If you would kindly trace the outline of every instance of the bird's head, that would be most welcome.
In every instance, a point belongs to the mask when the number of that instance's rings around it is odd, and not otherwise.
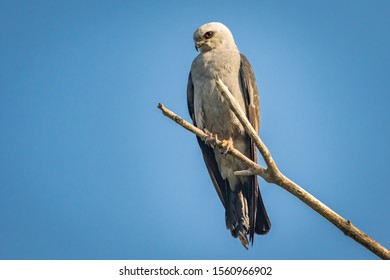
[[[199,50],[203,53],[208,51],[222,47],[225,48],[232,48],[237,49],[231,32],[226,26],[221,23],[217,22],[212,22],[203,25],[196,30],[193,37],[195,43],[195,47],[197,51]]]

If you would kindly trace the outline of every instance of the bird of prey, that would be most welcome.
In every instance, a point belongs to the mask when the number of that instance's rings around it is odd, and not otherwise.
[[[218,76],[228,88],[254,128],[258,133],[260,120],[259,99],[256,82],[252,68],[246,57],[239,52],[231,32],[224,24],[216,22],[212,22],[203,25],[196,30],[193,36],[196,50],[201,52],[194,60],[192,64],[187,87],[187,99],[189,112],[195,126],[203,130],[209,135],[217,135],[220,139],[224,139],[227,148],[224,152],[205,143],[204,139],[197,138],[210,178],[225,209],[226,228],[230,230],[233,237],[238,238],[247,250],[249,241],[253,246],[254,234],[265,234],[270,230],[271,224],[262,200],[256,176],[234,176],[234,171],[248,169],[244,164],[226,153],[233,143],[235,148],[257,163],[257,153],[254,143],[246,133],[240,122],[222,99],[215,83]]]

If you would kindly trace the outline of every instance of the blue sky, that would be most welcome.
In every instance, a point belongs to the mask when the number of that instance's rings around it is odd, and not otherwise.
[[[386,247],[390,248],[390,187],[388,177],[390,150],[390,81],[390,5],[387,1],[84,1],[0,1],[0,186],[0,259],[378,259],[374,255],[349,238],[296,198],[280,188],[260,180],[263,196],[273,227],[268,235],[256,237],[254,247],[246,252],[225,228],[224,211],[206,171],[195,137],[161,115],[156,106],[159,101],[187,119],[186,84],[191,62],[197,54],[191,36],[198,26],[211,21],[221,21],[231,29],[240,50],[250,60],[258,81],[261,103],[261,136],[283,173]]]

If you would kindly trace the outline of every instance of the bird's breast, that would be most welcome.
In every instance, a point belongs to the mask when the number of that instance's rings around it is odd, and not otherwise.
[[[240,57],[238,53],[215,53],[209,52],[197,57],[194,62],[191,70],[194,87],[194,110],[197,126],[202,129],[206,128],[210,131],[219,135],[220,139],[226,139],[238,133],[242,134],[244,131],[241,125],[228,106],[224,101],[216,86],[216,79],[219,77],[229,89],[244,111],[245,113],[245,108],[243,96],[240,85],[239,78]]]

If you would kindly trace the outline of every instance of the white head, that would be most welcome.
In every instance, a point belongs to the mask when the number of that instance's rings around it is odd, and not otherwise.
[[[194,33],[193,37],[195,42],[195,46],[196,50],[200,50],[203,53],[215,49],[222,47],[223,48],[237,49],[232,34],[228,28],[224,24],[217,22],[212,22],[203,25],[197,29]]]

